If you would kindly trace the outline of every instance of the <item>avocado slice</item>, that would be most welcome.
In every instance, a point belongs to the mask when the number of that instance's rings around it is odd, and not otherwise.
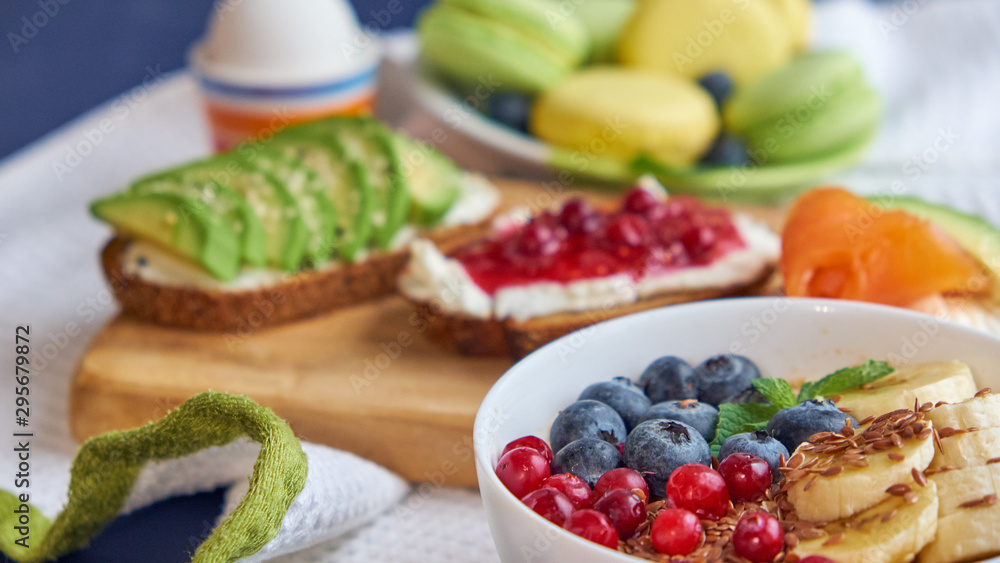
[[[383,249],[388,248],[396,232],[405,224],[409,208],[409,187],[397,146],[393,141],[393,133],[379,122],[369,117],[345,117],[316,122],[300,127],[306,130],[315,130],[321,134],[335,136],[342,144],[348,155],[362,163],[367,169],[375,201],[372,219],[373,225],[372,240],[377,247]]]
[[[327,195],[336,210],[336,227],[334,235],[334,250],[339,257],[350,262],[355,261],[360,250],[366,246],[373,229],[372,218],[375,206],[375,200],[368,173],[363,163],[350,155],[337,138],[328,131],[310,126],[285,129],[264,144],[289,158],[297,160],[316,172],[327,187]]]
[[[148,193],[135,193],[127,192],[100,199],[91,204],[91,213],[99,219],[113,226],[122,233],[153,242],[171,249],[176,253],[199,264],[212,275],[221,280],[228,281],[234,278],[239,270],[241,238],[233,229],[233,223],[227,220],[199,199],[188,197],[177,193],[152,191]]]
[[[983,265],[992,277],[992,296],[995,302],[1000,302],[1000,230],[982,217],[962,212],[947,206],[933,203],[914,197],[905,196],[895,197],[883,197],[876,196],[869,198],[872,202],[887,209],[901,210],[929,221],[943,230]]]
[[[409,180],[410,200],[409,218],[415,223],[425,227],[433,226],[443,217],[460,196],[462,172],[451,160],[429,146],[402,134],[394,134],[393,142],[399,147],[398,151],[403,157],[403,170]]]
[[[280,181],[300,205],[302,217],[309,234],[306,249],[306,258],[314,266],[330,259],[335,241],[337,222],[335,207],[328,196],[327,184],[319,174],[302,162],[265,145],[250,143],[237,147],[236,152],[239,158],[249,166],[255,166]]]
[[[163,193],[173,193],[200,201],[233,225],[233,229],[240,237],[241,242],[239,254],[243,261],[254,266],[261,266],[265,263],[266,238],[262,223],[249,204],[234,190],[225,185],[206,177],[198,177],[186,178],[182,175],[167,175],[141,180],[129,187],[129,192],[136,194]]]
[[[261,222],[265,235],[264,261],[269,266],[286,271],[294,271],[300,268],[305,257],[310,234],[300,202],[282,181],[234,151],[175,168],[138,181],[133,187],[148,182],[170,177],[186,182],[192,182],[209,179],[230,188],[246,201]],[[258,265],[253,261],[247,260],[247,264]]]

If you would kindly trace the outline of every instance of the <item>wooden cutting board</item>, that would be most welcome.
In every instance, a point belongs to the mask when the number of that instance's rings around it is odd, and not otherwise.
[[[473,421],[480,402],[495,381],[511,364],[510,360],[465,358],[445,352],[423,337],[420,325],[410,322],[412,309],[402,298],[392,297],[258,333],[245,338],[160,328],[120,315],[103,328],[78,366],[71,392],[71,426],[75,438],[81,441],[98,433],[135,427],[159,418],[193,395],[206,390],[245,394],[284,417],[303,439],[347,450],[387,467],[410,480],[476,486],[472,444]],[[507,204],[547,205],[554,198],[535,184],[498,180]],[[776,209],[746,209],[773,225],[782,214]]]

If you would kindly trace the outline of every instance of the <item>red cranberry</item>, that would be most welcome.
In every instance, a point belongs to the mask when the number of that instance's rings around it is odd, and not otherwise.
[[[556,231],[550,226],[542,222],[533,221],[524,227],[517,241],[517,248],[518,252],[525,256],[534,257],[550,256],[558,252],[559,248],[559,242]]]
[[[708,253],[713,247],[717,240],[716,233],[709,227],[702,226],[698,227],[693,227],[684,232],[680,238],[689,255],[696,259],[705,258]]]
[[[573,504],[564,494],[554,489],[548,488],[540,488],[526,495],[522,500],[525,505],[546,519],[559,526],[563,525],[566,519],[574,510]]]
[[[646,505],[644,500],[630,490],[616,489],[607,492],[594,505],[595,509],[607,515],[611,520],[620,538],[627,538],[632,536],[640,524],[646,520]]]
[[[550,464],[553,458],[553,453],[549,445],[543,440],[535,436],[524,436],[524,437],[516,439],[507,444],[501,453],[501,457],[512,450],[521,447],[527,447],[537,451],[542,454]]]
[[[753,455],[741,452],[728,455],[719,465],[718,471],[724,477],[731,501],[743,502],[760,500],[764,497],[772,482],[772,473],[768,463]]]
[[[583,481],[574,475],[566,473],[552,475],[545,479],[542,484],[543,488],[551,488],[561,492],[570,500],[575,509],[591,508],[593,504],[593,496],[590,487]]]
[[[733,533],[732,541],[737,554],[756,563],[763,563],[771,561],[782,549],[784,545],[784,532],[779,522],[771,515],[765,512],[755,512],[742,515]]]
[[[532,448],[522,447],[513,449],[501,457],[495,469],[497,476],[510,492],[520,499],[540,487],[543,480],[550,475],[550,467],[549,463],[542,454]]]
[[[666,488],[667,497],[675,507],[690,510],[700,517],[713,520],[717,520],[726,514],[730,505],[728,491],[725,480],[719,473],[707,466],[695,463],[678,467],[669,477]]]
[[[700,546],[703,538],[703,529],[699,518],[690,511],[678,508],[666,508],[659,513],[651,525],[650,536],[653,547],[660,553],[668,555],[687,555]]]
[[[640,246],[644,244],[647,238],[649,231],[648,223],[639,217],[632,215],[620,215],[613,218],[608,225],[607,230],[607,235],[610,241],[619,245],[634,246]]]
[[[559,216],[559,223],[571,234],[583,234],[596,231],[600,224],[600,218],[589,204],[583,200],[578,198],[574,198],[566,202],[561,209]]]
[[[647,483],[640,473],[630,468],[617,468],[603,474],[596,483],[594,489],[594,496],[599,499],[608,491],[617,489],[634,490],[639,489],[642,493],[642,497],[645,501],[649,499],[649,491]]]
[[[619,537],[612,522],[605,514],[593,509],[583,509],[572,513],[565,521],[563,527],[573,533],[586,539],[612,549],[617,549]]]
[[[833,560],[823,556],[817,555],[811,555],[806,557],[799,560],[799,563],[838,563]]]
[[[628,191],[623,198],[622,208],[624,212],[647,216],[657,207],[659,203],[655,196],[645,189],[639,188],[633,188]]]

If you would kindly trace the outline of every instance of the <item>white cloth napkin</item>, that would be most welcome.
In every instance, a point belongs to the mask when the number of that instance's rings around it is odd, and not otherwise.
[[[69,377],[88,342],[116,308],[99,271],[96,254],[110,232],[86,214],[86,204],[96,196],[115,191],[139,175],[206,154],[210,148],[192,78],[185,74],[150,77],[144,84],[85,115],[0,163],[0,333],[9,336],[17,325],[31,324],[34,351],[44,353],[32,368],[32,500],[47,514],[55,514],[64,502],[69,463],[76,448],[67,427]],[[863,192],[887,191],[899,180],[908,192],[951,204],[1000,222],[1000,199],[995,186],[1000,170],[1000,117],[995,100],[1000,88],[1000,4],[992,0],[908,0],[896,5],[847,0],[818,4],[816,44],[856,50],[887,103],[883,130],[864,164],[837,179]],[[406,495],[406,485],[387,472],[352,455],[311,444],[304,444],[311,468],[306,488],[293,505],[280,535],[251,560],[277,557],[283,563],[387,561],[410,562],[439,561],[488,562],[497,560],[478,495],[472,491],[423,485]],[[255,448],[244,444],[222,448],[148,470],[128,505],[130,510],[168,496],[212,489],[221,484],[246,482]],[[4,425],[13,419],[13,401],[0,401],[0,451],[10,452],[14,445]],[[0,365],[12,365],[13,347],[0,344]],[[0,475],[12,475],[12,456],[0,454]],[[236,486],[229,492],[228,505],[237,502],[243,491]],[[413,108],[392,107],[397,118],[408,118]],[[933,162],[914,161],[934,148]],[[384,100],[401,99],[398,91],[385,93]]]

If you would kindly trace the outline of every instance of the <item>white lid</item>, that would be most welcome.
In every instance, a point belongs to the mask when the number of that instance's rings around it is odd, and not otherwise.
[[[370,30],[362,31],[352,7],[346,0],[218,0],[209,23],[206,35],[191,49],[190,62],[196,71],[211,79],[247,86],[284,87],[313,85],[348,76],[374,66],[378,59],[378,40]]]

